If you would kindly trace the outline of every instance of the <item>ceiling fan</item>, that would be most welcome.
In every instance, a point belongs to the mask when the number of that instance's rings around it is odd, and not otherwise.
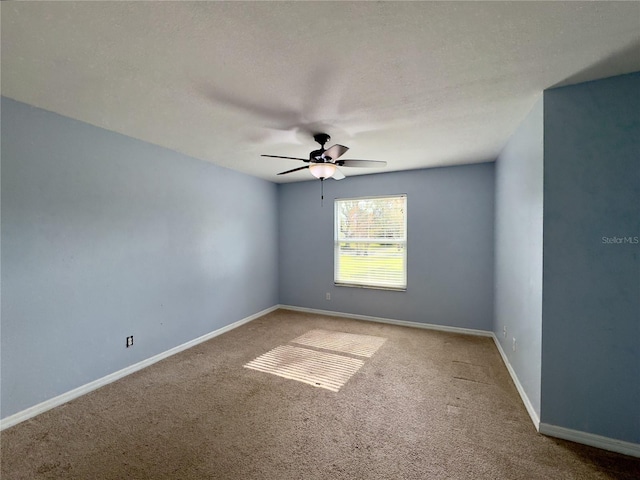
[[[260,155],[266,157],[299,160],[310,164],[305,166],[278,173],[278,175],[283,175],[305,169],[309,169],[312,175],[322,181],[327,178],[333,178],[336,180],[340,180],[346,177],[337,167],[385,167],[387,162],[383,161],[367,160],[338,159],[349,150],[347,146],[336,144],[325,150],[324,146],[330,139],[329,135],[325,133],[318,133],[314,135],[314,140],[320,144],[321,148],[310,153],[308,159],[295,157],[268,155]]]

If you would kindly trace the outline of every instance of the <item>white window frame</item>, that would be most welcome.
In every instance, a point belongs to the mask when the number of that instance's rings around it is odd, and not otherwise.
[[[335,199],[334,204],[334,282],[335,286],[340,286],[401,291],[406,291],[407,287],[407,202],[407,194],[394,194],[388,195],[359,197]],[[376,200],[389,199],[392,198],[404,198],[404,209],[403,222],[404,236],[401,238],[378,238],[374,237],[358,238],[348,238],[349,243],[388,244],[396,244],[401,251],[402,275],[401,284],[396,283],[385,283],[383,278],[373,276],[368,279],[348,280],[341,270],[340,263],[340,243],[346,243],[347,238],[341,237],[340,230],[340,202],[366,200]]]

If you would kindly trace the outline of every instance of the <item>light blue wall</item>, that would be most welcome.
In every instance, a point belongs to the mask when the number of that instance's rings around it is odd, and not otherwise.
[[[280,303],[289,305],[417,322],[477,329],[491,330],[493,322],[493,266],[494,164],[483,164],[350,177],[341,181],[329,180],[325,182],[325,206],[320,205],[320,181],[313,181],[279,185],[280,279]],[[395,194],[408,194],[408,287],[406,292],[337,287],[333,283],[333,199],[338,198]],[[327,292],[331,293],[331,301],[324,300]]]
[[[603,244],[603,237],[640,237],[640,73],[546,91],[544,97],[544,250],[541,420],[546,423],[640,444],[640,244]]]
[[[494,331],[530,402],[539,418],[540,412],[542,314],[543,212],[543,101],[541,96],[525,119],[511,137],[496,161],[495,268],[495,318]],[[514,337],[517,343],[515,353],[512,348]],[[507,330],[506,339],[503,333],[505,326]]]
[[[277,304],[277,188],[274,184],[224,169],[168,150],[4,98],[2,102],[2,232],[1,417],[5,417]],[[125,336],[134,335],[134,348],[125,349]]]

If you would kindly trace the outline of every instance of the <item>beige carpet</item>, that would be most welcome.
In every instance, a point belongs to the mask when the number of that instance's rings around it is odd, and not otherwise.
[[[491,339],[283,311],[277,311],[1,433],[1,476],[2,480],[37,479],[364,479],[640,479],[640,460],[539,435],[534,429]],[[243,366],[277,347],[286,345],[362,359],[364,363],[336,392]],[[368,335],[386,339],[371,356],[364,357],[291,342],[313,330]]]

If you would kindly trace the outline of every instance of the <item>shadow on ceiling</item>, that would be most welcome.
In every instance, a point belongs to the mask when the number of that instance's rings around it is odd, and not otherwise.
[[[606,58],[599,61],[553,85],[548,88],[556,88],[609,77],[633,72],[640,71],[640,41],[635,41]]]

